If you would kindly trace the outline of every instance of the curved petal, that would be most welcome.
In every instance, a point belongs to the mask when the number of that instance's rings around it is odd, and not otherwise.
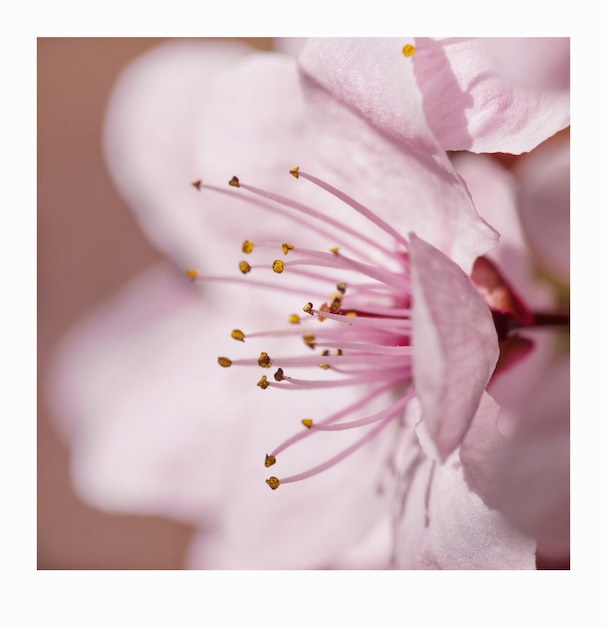
[[[421,106],[421,96],[414,82],[409,61],[403,57],[400,40],[350,39],[321,39],[310,41],[298,59],[304,75],[303,85],[310,110],[311,133],[320,171],[330,174],[330,182],[348,193],[382,217],[403,233],[413,231],[456,261],[466,270],[470,269],[475,258],[493,247],[498,236],[477,214],[465,186],[428,128]]]
[[[485,388],[494,369],[499,354],[496,331],[490,312],[483,299],[460,268],[437,250],[413,234],[411,238],[411,257],[413,300],[413,344],[415,348],[413,366],[415,387],[423,409],[423,418],[438,448],[443,460],[459,445],[469,426]]]
[[[428,446],[430,435],[424,432],[424,421],[416,426],[423,451],[413,471],[407,476],[406,497],[397,525],[395,564],[404,569],[535,569],[535,540],[513,529],[501,514],[488,508],[478,496],[470,490],[464,479],[462,468],[456,452],[442,464],[433,458],[432,445]],[[488,395],[484,394],[477,413],[484,415],[494,414],[498,408]],[[412,403],[410,416],[419,413],[419,407]]]
[[[491,39],[444,39],[416,38],[416,50],[414,55],[415,73],[423,98],[425,114],[429,125],[440,144],[446,150],[465,150],[475,152],[503,152],[518,154],[529,151],[570,124],[569,88],[546,88],[545,84],[538,86],[528,86],[524,83],[529,77],[526,73],[516,83],[511,76],[516,66],[514,62],[504,66],[503,40],[499,49]],[[542,56],[529,61],[531,65],[541,68],[544,60],[552,69],[552,58],[536,48],[530,50]],[[512,38],[507,42],[515,50],[528,47],[525,39]],[[547,75],[553,71],[547,68]]]

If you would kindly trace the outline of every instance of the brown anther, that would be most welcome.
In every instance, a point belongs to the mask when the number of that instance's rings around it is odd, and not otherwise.
[[[198,276],[198,274],[196,270],[192,268],[191,268],[187,270],[186,274],[188,278],[192,281],[194,281]]]
[[[345,282],[341,282],[336,285],[336,287],[337,291],[341,293],[342,295],[344,294],[346,290],[346,286],[347,286]]]
[[[251,271],[251,267],[249,263],[245,261],[241,261],[239,264],[239,268],[242,273],[245,274],[249,273]]]
[[[226,368],[231,366],[232,362],[228,357],[218,357],[218,359],[217,360],[220,366]]]
[[[254,243],[250,241],[246,240],[248,241],[244,241],[242,245],[242,249],[243,253],[248,254],[249,254],[253,251],[254,247]]]
[[[274,379],[278,382],[284,380],[284,372],[282,368],[278,368],[276,372],[274,374]]]
[[[275,273],[282,273],[284,269],[284,263],[282,260],[278,259],[273,262],[272,268]]]
[[[202,185],[202,181],[199,179],[193,182],[192,181],[192,186],[198,190],[199,192],[200,190]]]
[[[316,348],[315,347],[315,343],[316,339],[314,334],[310,333],[308,333],[303,336],[303,340],[306,345],[312,349]]]
[[[323,303],[318,310],[326,313],[330,313],[331,312],[330,308],[327,303]],[[326,317],[319,314],[318,317],[317,315],[319,321],[322,322],[326,320]]]
[[[311,428],[313,424],[313,420],[308,418],[304,419],[302,419],[301,422],[307,429]]]
[[[271,360],[267,352],[261,352],[259,357],[258,360],[258,365],[263,368],[268,368],[272,366]]]
[[[342,302],[342,298],[341,295],[337,294],[333,294],[333,298],[331,304],[331,308],[334,309],[339,310],[341,307]]]
[[[267,378],[264,374],[257,383],[257,386],[261,388],[262,389],[266,389],[270,384],[267,380]]]
[[[343,353],[342,349],[338,348],[335,352],[335,356],[341,356]]]
[[[265,467],[270,467],[276,463],[276,459],[274,455],[270,455],[266,454],[265,459]]]
[[[416,49],[415,46],[414,46],[410,44],[406,44],[403,48],[402,50],[405,57],[409,58],[410,57],[414,54]]]
[[[242,331],[238,329],[234,329],[231,333],[231,337],[236,340],[244,342],[245,336],[245,335]]]
[[[294,249],[294,245],[289,243],[282,243],[282,250],[284,255],[287,255],[289,251]]]
[[[308,302],[304,305],[303,310],[303,311],[313,316],[314,314],[314,312],[312,310],[314,306],[313,303],[309,302]]]
[[[289,317],[289,323],[292,324],[299,324],[300,322],[300,317],[296,314],[291,314]]]
[[[239,179],[235,176],[234,176],[230,179],[229,184],[231,186],[236,187],[240,187]]]
[[[299,177],[299,166],[296,166],[289,171],[289,172],[294,178],[298,179]]]
[[[269,479],[266,479],[266,483],[269,485],[272,490],[276,490],[280,485],[280,482],[278,478],[274,477],[270,477]]]

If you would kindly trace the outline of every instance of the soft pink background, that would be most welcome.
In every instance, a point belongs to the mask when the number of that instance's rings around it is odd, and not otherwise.
[[[106,171],[101,150],[101,132],[105,106],[114,80],[129,60],[163,40],[157,39],[38,39],[38,511],[38,569],[160,569],[181,567],[192,529],[160,518],[108,515],[85,505],[74,492],[69,475],[69,451],[53,427],[44,396],[44,387],[53,351],[64,332],[91,308],[159,256],[143,236],[129,210],[116,193]],[[271,39],[246,40],[256,47],[270,49]]]

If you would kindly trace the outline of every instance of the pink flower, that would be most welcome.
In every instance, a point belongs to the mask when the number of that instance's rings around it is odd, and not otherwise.
[[[350,567],[529,568],[535,565],[535,536],[511,523],[509,515],[469,488],[459,456],[471,425],[493,421],[499,408],[485,390],[498,358],[498,342],[490,310],[468,276],[476,258],[493,248],[497,236],[477,212],[445,149],[525,151],[568,124],[568,92],[551,84],[539,89],[513,83],[484,41],[384,40],[311,40],[300,55],[300,75],[290,57],[247,54],[241,49],[186,43],[161,47],[129,68],[118,84],[108,113],[107,150],[111,172],[149,235],[193,279],[200,279],[200,292],[166,268],[155,269],[67,339],[52,392],[74,451],[74,476],[85,498],[108,510],[162,513],[190,521],[202,528],[189,559],[194,567]],[[291,368],[320,367],[319,374],[291,375]],[[250,352],[257,329],[264,342],[261,351]],[[240,270],[253,276],[240,277],[236,268],[250,248],[255,249]],[[231,329],[243,345],[226,343]],[[278,276],[262,277],[273,261]],[[301,326],[286,321],[297,310]],[[217,356],[227,370],[210,366]],[[302,337],[312,352],[291,340]]]

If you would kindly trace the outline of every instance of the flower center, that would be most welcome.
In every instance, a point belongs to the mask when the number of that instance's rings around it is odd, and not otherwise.
[[[312,477],[331,468],[372,440],[402,413],[414,394],[412,383],[411,309],[412,303],[408,243],[404,237],[372,211],[330,184],[295,167],[290,172],[295,179],[304,179],[332,196],[360,215],[388,240],[388,245],[378,244],[378,238],[296,200],[245,184],[234,176],[229,182],[230,190],[194,182],[195,189],[236,196],[260,209],[285,216],[300,229],[333,241],[338,244],[325,250],[277,240],[256,241],[244,240],[241,251],[252,258],[260,250],[274,250],[283,254],[269,263],[257,264],[242,260],[238,266],[244,277],[202,276],[192,268],[186,274],[192,280],[234,282],[300,294],[306,298],[300,312],[285,316],[285,325],[277,328],[252,332],[234,329],[230,337],[239,342],[269,338],[299,336],[312,353],[289,356],[262,352],[250,358],[236,359],[220,356],[217,361],[221,367],[243,366],[275,371],[261,376],[256,385],[262,390],[296,391],[346,387],[358,388],[357,399],[327,416],[300,419],[303,429],[276,446],[264,459],[265,467],[277,464],[277,457],[302,440],[330,432],[361,429],[361,437],[325,462],[294,475],[279,478],[273,475],[265,481],[271,488]],[[290,274],[292,279],[289,285],[249,279],[248,273],[270,270],[276,274]],[[382,397],[384,409],[369,411],[368,404]],[[305,375],[311,370],[324,372],[321,376]],[[292,370],[302,370],[302,375],[292,375]]]

